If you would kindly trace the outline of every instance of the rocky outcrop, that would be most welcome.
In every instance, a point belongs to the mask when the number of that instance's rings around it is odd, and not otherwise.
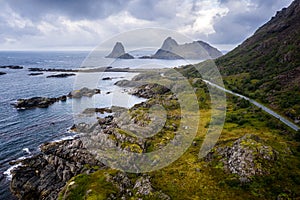
[[[84,96],[87,97],[91,97],[95,94],[100,94],[101,92],[101,90],[99,89],[90,89],[85,87],[83,88],[78,90],[74,90],[68,94],[68,97],[71,98],[80,98]]]
[[[168,92],[170,92],[170,89],[161,85],[157,84],[145,84],[147,85],[143,85],[136,88],[132,91],[131,90],[131,94],[140,97],[150,99],[150,98],[154,98],[156,96],[166,94]]]
[[[10,188],[13,194],[20,199],[56,199],[59,192],[70,178],[81,173],[89,173],[93,172],[92,166],[103,167],[103,164],[98,161],[83,147],[82,142],[78,139],[75,139],[58,142],[46,143],[41,146],[41,152],[40,154],[22,161],[18,161],[23,165],[18,167],[12,171],[12,175],[13,175]],[[11,164],[17,164],[16,162]]]
[[[118,57],[120,59],[134,59],[134,57],[128,53],[126,53]]]
[[[123,78],[125,77],[105,77],[101,79],[104,80],[111,80],[116,79]]]
[[[162,49],[159,49],[152,57],[152,58],[157,59],[175,60],[178,59],[185,59],[185,58],[179,55],[174,52]]]
[[[137,57],[140,59],[153,59],[153,57],[148,55],[143,56]]]
[[[141,82],[126,80],[119,80],[121,81],[117,81],[117,82],[113,84],[118,86],[121,87],[137,87],[142,85],[142,84]]]
[[[129,178],[127,174],[123,172],[118,172],[117,174],[113,176],[111,175],[107,177],[107,181],[110,182],[118,188],[119,192],[115,195],[111,195],[111,197],[110,198],[115,200],[120,199],[128,199],[132,198],[143,199],[143,198],[148,199],[153,199],[168,200],[172,199],[170,197],[161,191],[156,190],[152,187],[151,178],[150,176],[144,175],[140,176],[135,182]]]
[[[76,74],[72,73],[61,73],[63,74],[50,75],[45,78],[64,78],[72,76],[76,76]]]
[[[14,69],[23,69],[23,67],[21,66],[12,65],[9,65],[5,66],[0,66],[0,68]]]
[[[43,73],[30,73],[27,75],[32,76],[36,76],[43,75]]]
[[[221,147],[217,148],[216,153],[221,156],[220,162],[224,163],[224,170],[231,173],[238,175],[240,182],[250,182],[252,177],[257,176],[267,175],[270,173],[270,169],[276,160],[277,160],[278,154],[272,147],[267,145],[257,136],[249,134],[247,134],[235,141],[232,146]],[[212,152],[205,159],[212,159]]]
[[[39,97],[32,97],[34,98],[24,99],[18,99],[16,103],[14,104],[13,104],[16,108],[23,109],[41,108],[46,108],[58,101],[59,101],[59,98],[55,98]]]
[[[0,75],[5,75],[7,73],[4,72],[0,72]]]
[[[112,109],[106,108],[87,108],[81,113],[86,114],[101,113],[101,114],[108,113],[112,113]]]
[[[79,72],[79,70],[71,69],[67,69],[51,68],[46,68],[48,69],[42,68],[29,68],[29,71],[36,72]]]
[[[97,117],[97,122],[93,124],[80,123],[72,126],[71,130],[80,133],[80,138],[58,142],[53,142],[44,144],[40,147],[41,153],[25,160],[12,163],[10,164],[16,164],[20,162],[22,166],[16,168],[12,171],[11,192],[20,199],[57,199],[58,194],[70,179],[78,174],[94,172],[94,166],[99,166],[101,171],[104,163],[111,162],[111,155],[105,153],[101,155],[100,150],[107,152],[107,149],[112,148],[128,154],[122,161],[121,165],[128,168],[135,167],[131,165],[136,157],[129,152],[141,153],[146,151],[146,143],[144,138],[139,138],[134,136],[134,130],[127,131],[122,129],[122,127],[136,127],[131,124],[137,124],[141,123],[141,119],[137,120],[138,116],[126,118],[128,110],[121,107],[113,107],[109,109],[107,108],[86,109],[87,113],[93,112],[108,113],[113,112],[115,116],[109,116],[102,118]],[[162,192],[156,190],[152,185],[150,176],[146,175],[141,175],[136,179],[131,179],[125,172],[119,172],[115,175],[108,176],[107,180],[116,186],[118,191],[113,193],[109,198],[116,199],[136,197],[140,198],[161,199],[170,199],[170,197]],[[150,90],[156,88],[156,86],[149,86],[149,88],[140,88],[143,90]],[[112,161],[110,165],[119,168],[119,164]],[[150,107],[146,102],[140,106]]]
[[[114,47],[112,51],[109,55],[106,56],[106,58],[113,58],[128,59],[133,59],[134,57],[129,54],[125,52],[125,49],[122,43],[121,42],[117,42]]]
[[[202,60],[218,58],[219,57],[223,55],[220,51],[206,43],[202,41],[195,41],[191,43],[188,43],[180,45],[172,38],[168,37],[163,43],[162,47],[152,56],[152,58],[161,59],[198,59]]]
[[[42,108],[46,108],[58,101],[66,101],[68,97],[71,98],[80,98],[84,96],[88,97],[92,97],[94,94],[98,94],[101,92],[100,89],[89,89],[85,87],[79,90],[75,90],[71,92],[67,95],[64,95],[56,98],[40,97],[35,97],[27,99],[19,99],[14,103],[11,104],[16,107],[18,109],[25,109]]]

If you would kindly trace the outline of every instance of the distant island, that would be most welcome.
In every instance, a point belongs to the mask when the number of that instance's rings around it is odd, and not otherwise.
[[[116,43],[112,51],[109,55],[106,56],[106,58],[112,58],[127,59],[133,59],[135,58],[131,55],[125,52],[125,49],[122,43],[120,42],[116,42]]]
[[[200,59],[198,60],[214,59],[219,57],[223,54],[217,49],[202,41],[195,41],[191,43],[179,44],[172,38],[168,37],[169,38],[165,39],[161,48],[157,50],[155,54],[151,56],[143,56],[139,58],[142,59],[166,59],[170,60],[181,59]]]
[[[191,43],[179,44],[173,38],[169,37],[164,40],[162,47],[158,49],[154,55],[145,55],[138,58],[141,59],[164,59],[168,60],[185,59],[195,59],[200,60],[215,59],[223,55],[218,49],[213,47],[207,43],[202,41],[195,41]],[[134,57],[128,53],[125,52],[125,48],[121,42],[117,42],[113,48],[112,52],[105,57],[107,58],[130,59],[134,59]]]

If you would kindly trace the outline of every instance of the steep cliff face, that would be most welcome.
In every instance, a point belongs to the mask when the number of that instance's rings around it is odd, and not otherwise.
[[[226,85],[231,89],[261,101],[280,111],[294,121],[299,123],[300,117],[300,31],[300,0],[295,0],[289,7],[283,9],[279,12],[268,22],[256,31],[254,35],[245,41],[235,49],[224,56],[216,60],[216,63],[224,77]]]
[[[125,52],[125,49],[122,43],[121,42],[117,42],[114,47],[112,51],[109,55],[106,56],[106,58],[113,58],[128,59],[133,59],[134,57],[129,54]]]
[[[153,58],[160,59],[203,59],[203,60],[207,59],[216,58],[222,56],[222,53],[215,48],[206,43],[202,41],[196,41],[191,43],[187,43],[180,45],[172,38],[168,37],[163,43],[162,47],[153,55]]]

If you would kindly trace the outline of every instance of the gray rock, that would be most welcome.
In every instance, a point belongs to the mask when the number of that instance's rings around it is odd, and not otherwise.
[[[149,176],[145,177],[140,177],[136,182],[133,189],[137,191],[137,194],[144,195],[144,196],[148,195],[153,192],[153,189],[151,185],[150,178]]]
[[[129,54],[125,52],[125,49],[122,43],[121,42],[117,42],[114,47],[112,51],[109,55],[106,56],[106,58],[113,58],[128,59],[133,59],[134,57]]]
[[[0,68],[14,69],[23,69],[23,67],[22,66],[12,65],[9,65],[5,66],[0,66]]]
[[[152,58],[161,59],[199,59],[203,60],[210,59],[214,59],[219,57],[223,55],[220,51],[206,43],[202,41],[195,41],[191,43],[188,43],[180,45],[172,38],[168,37],[163,43],[162,47],[152,56]]]
[[[64,78],[72,76],[76,76],[76,74],[72,73],[63,73],[61,74],[50,75],[45,78]]]
[[[71,98],[80,98],[84,96],[89,97],[93,96],[95,94],[99,94],[101,93],[100,89],[90,89],[85,87],[83,88],[82,88],[78,90],[74,90],[68,94],[68,97]]]
[[[250,134],[246,134],[246,135],[240,138],[234,142],[232,146],[222,148],[218,148],[217,151],[218,154],[222,155],[223,158],[221,160],[224,164],[224,169],[230,173],[237,174],[240,178],[240,182],[249,182],[253,176],[261,175],[265,175],[269,174],[269,170],[274,162],[276,161],[278,153],[270,146],[265,145],[262,140],[258,137]],[[210,158],[213,155],[209,154]],[[207,160],[211,160],[211,158]]]
[[[135,81],[123,80],[119,80],[121,81],[117,81],[117,82],[113,84],[118,86],[121,87],[137,87],[142,85],[142,83],[140,82]]]
[[[46,143],[41,146],[41,153],[30,158],[20,161],[23,165],[11,171],[13,176],[10,187],[13,194],[20,199],[56,199],[59,192],[70,178],[77,174],[84,173],[87,169],[84,168],[85,165],[104,167],[102,163],[95,159],[93,155],[82,146],[82,142],[79,139],[69,140],[58,142]]]

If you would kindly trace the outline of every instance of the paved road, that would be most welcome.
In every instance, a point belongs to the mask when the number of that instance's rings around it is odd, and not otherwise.
[[[247,97],[231,91],[217,85],[206,80],[203,80],[204,82],[217,88],[221,90],[231,94],[235,96],[237,96],[246,100],[260,108],[271,115],[278,119],[285,124],[296,131],[299,131],[300,129],[297,125],[291,122],[284,117],[275,112],[263,105],[254,100]]]

